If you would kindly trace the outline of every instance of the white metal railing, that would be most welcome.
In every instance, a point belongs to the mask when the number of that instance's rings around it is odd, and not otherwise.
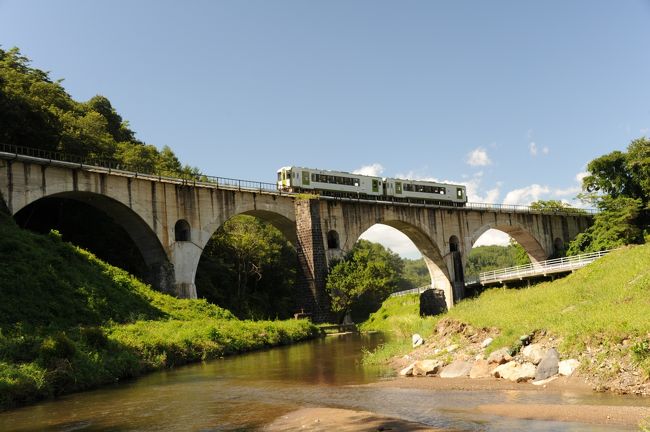
[[[554,259],[496,270],[484,272],[480,273],[479,278],[466,279],[466,285],[478,283],[483,284],[497,282],[502,282],[507,280],[522,279],[526,277],[570,271],[583,267],[610,252],[610,250],[606,250],[592,253]]]
[[[427,285],[416,288],[402,291],[391,293],[389,297],[397,297],[412,294],[420,294],[426,290],[432,288],[431,285]]]

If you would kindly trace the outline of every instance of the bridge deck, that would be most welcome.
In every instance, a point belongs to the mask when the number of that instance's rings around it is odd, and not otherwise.
[[[280,191],[275,183],[210,176],[202,174],[185,178],[169,176],[132,170],[113,160],[87,160],[77,156],[35,149],[12,146],[0,143],[0,159],[9,160],[16,160],[49,166],[104,173],[112,175],[144,179],[153,181],[198,187],[270,194],[278,196],[296,196],[299,194]],[[354,198],[319,195],[318,199],[331,200],[341,200],[376,204],[447,209],[464,211],[471,210],[507,213],[546,214],[565,215],[592,215],[597,212],[593,209],[577,209],[573,208],[559,209],[546,209],[534,208],[527,206],[469,202],[461,207],[447,206],[407,200],[406,201],[388,200],[377,197]]]

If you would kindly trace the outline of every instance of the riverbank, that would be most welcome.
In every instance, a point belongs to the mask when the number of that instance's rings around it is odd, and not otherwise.
[[[365,330],[387,331],[393,335],[393,341],[365,356],[366,363],[392,363],[397,371],[418,360],[429,360],[438,370],[429,372],[433,376],[449,364],[464,362],[469,369],[481,361],[485,367],[483,373],[490,375],[498,365],[511,362],[510,368],[519,372],[528,371],[528,376],[515,378],[525,381],[538,378],[537,369],[544,356],[553,350],[558,361],[570,360],[591,389],[642,395],[650,395],[650,322],[647,318],[647,305],[650,301],[650,246],[642,245],[619,250],[562,279],[523,289],[496,288],[488,290],[476,298],[462,301],[449,311],[436,317],[420,318],[417,295],[390,298],[361,328]],[[414,332],[423,336],[420,347],[412,348]],[[506,355],[490,360],[490,356],[499,351]],[[557,364],[551,374],[559,372]]]
[[[245,321],[236,319],[230,312],[201,300],[182,300],[155,291],[126,272],[103,262],[90,253],[66,243],[55,233],[45,236],[19,229],[10,217],[0,213],[0,410],[6,409],[139,376],[147,372],[243,352],[301,341],[319,336],[318,328],[306,320],[272,321]]]
[[[636,428],[650,417],[650,407],[644,399],[638,399],[639,405],[575,404],[510,403],[488,404],[477,405],[476,410],[480,413],[523,419],[552,421],[575,422],[604,426],[619,426]],[[413,389],[430,391],[433,398],[437,392],[444,391],[475,392],[518,392],[561,393],[570,394],[574,399],[587,396],[593,393],[592,387],[580,376],[573,377],[562,377],[543,385],[538,386],[491,378],[476,379],[464,378],[445,379],[441,378],[399,378],[382,381],[367,385],[374,388],[399,389]],[[635,399],[630,399],[631,404]]]

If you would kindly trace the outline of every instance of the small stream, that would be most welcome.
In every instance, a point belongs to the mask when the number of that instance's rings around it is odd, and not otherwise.
[[[572,423],[520,420],[477,413],[476,407],[482,404],[515,403],[594,404],[619,405],[650,405],[646,400],[605,394],[576,395],[525,391],[432,391],[380,388],[359,385],[385,379],[393,372],[379,367],[365,367],[360,364],[363,349],[372,349],[383,341],[380,334],[330,337],[286,347],[251,353],[151,374],[136,380],[73,395],[0,414],[0,431],[250,431],[257,430],[279,416],[301,407],[329,407],[365,410],[439,427],[473,431],[586,431],[615,429]]]

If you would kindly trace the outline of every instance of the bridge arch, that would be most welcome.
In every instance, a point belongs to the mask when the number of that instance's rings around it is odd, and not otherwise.
[[[107,196],[93,192],[72,191],[68,192],[61,192],[43,196],[20,207],[14,209],[13,217],[17,220],[31,218],[29,212],[37,211],[39,205],[51,200],[69,200],[79,202],[94,208],[111,218],[116,224],[124,230],[139,252],[146,267],[145,274],[140,275],[144,280],[163,292],[174,293],[174,283],[173,268],[163,246],[153,230],[148,225],[137,213],[121,202]]]
[[[211,230],[208,241],[200,248],[192,273],[192,280],[196,288],[196,296],[203,298],[229,310],[242,319],[279,317],[286,320],[296,312],[294,294],[297,265],[295,223],[282,215],[273,212],[253,209],[245,211],[231,216],[218,226],[216,222],[209,225]],[[273,256],[273,260],[267,260],[269,252]],[[271,244],[271,249],[265,249]]]
[[[366,224],[361,229],[362,231],[356,235],[357,239],[370,228],[378,224],[385,225],[395,229],[405,235],[415,246],[421,254],[429,273],[432,287],[443,290],[448,309],[453,305],[454,298],[450,274],[445,258],[439,247],[431,237],[420,228],[408,222],[395,219],[389,219]]]
[[[533,263],[546,260],[548,255],[538,240],[526,229],[522,226],[516,223],[511,225],[495,224],[490,223],[483,225],[473,232],[471,236],[471,240],[470,249],[484,233],[491,229],[497,230],[506,233],[515,240],[518,244],[522,246]]]

